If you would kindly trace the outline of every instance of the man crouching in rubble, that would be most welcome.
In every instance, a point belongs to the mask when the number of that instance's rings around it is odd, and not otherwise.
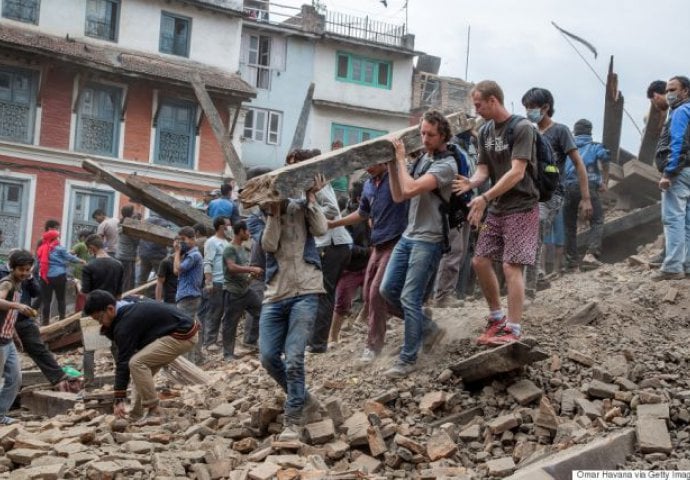
[[[322,175],[317,175],[314,180],[314,186],[306,192],[306,199],[292,199],[275,202],[262,206],[266,219],[266,225],[261,237],[261,245],[266,255],[265,281],[266,287],[260,321],[259,351],[262,365],[287,395],[284,411],[284,429],[278,440],[286,441],[299,439],[301,427],[311,412],[319,409],[319,403],[305,388],[304,355],[307,341],[313,330],[320,294],[324,293],[320,256],[317,250],[314,237],[324,235],[328,229],[326,217],[316,202],[316,194],[326,183]]]
[[[114,342],[118,350],[116,366],[114,393],[114,414],[121,418],[125,416],[125,403],[130,373],[136,389],[134,405],[130,413],[133,418],[142,417],[144,408],[149,409],[144,421],[162,416],[158,406],[158,399],[153,378],[160,368],[172,362],[179,356],[192,350],[198,340],[199,323],[180,310],[171,305],[133,297],[128,297],[120,301],[107,291],[95,290],[87,296],[83,312],[98,321],[101,326],[101,333]]]

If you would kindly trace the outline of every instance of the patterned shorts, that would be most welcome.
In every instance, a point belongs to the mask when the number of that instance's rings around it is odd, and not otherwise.
[[[533,210],[500,216],[489,213],[486,218],[485,222],[481,228],[475,251],[476,256],[486,257],[496,261],[512,264],[531,265],[535,263],[539,239],[539,209],[536,204]]]

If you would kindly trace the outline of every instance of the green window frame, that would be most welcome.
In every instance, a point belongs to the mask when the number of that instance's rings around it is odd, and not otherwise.
[[[79,101],[77,113],[75,150],[82,152],[114,157],[118,157],[121,114],[122,89],[111,86],[96,84],[89,84],[82,89],[79,95]]]
[[[85,35],[109,41],[117,42],[119,23],[120,0],[87,0],[86,7],[86,14]]]
[[[347,146],[363,142],[370,139],[379,137],[387,134],[389,131],[365,128],[354,126],[335,123],[332,123],[331,130],[331,142],[338,140],[342,141],[344,146]]]
[[[162,98],[160,102],[159,111],[155,120],[156,134],[154,150],[154,163],[179,168],[192,169],[194,165],[195,144],[197,131],[196,130],[197,107],[196,103],[178,99]]]
[[[38,25],[40,8],[40,0],[3,0],[2,12],[2,16],[6,18],[32,24]]]
[[[191,18],[178,15],[163,11],[161,14],[161,19],[159,43],[159,52],[185,57],[189,57],[191,33]]]
[[[37,75],[36,71],[0,66],[0,139],[29,144],[33,143],[36,109]]]
[[[340,51],[336,53],[336,80],[390,90],[392,86],[393,63],[389,61],[374,59]]]

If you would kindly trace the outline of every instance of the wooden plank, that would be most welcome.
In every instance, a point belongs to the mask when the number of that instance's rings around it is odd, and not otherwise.
[[[190,205],[167,194],[158,188],[150,184],[144,179],[133,173],[126,178],[126,182],[127,186],[135,190],[140,202],[147,207],[157,212],[158,215],[180,226],[191,226],[195,224],[200,223],[210,228],[212,227],[212,220],[207,215]]]
[[[82,317],[80,320],[80,326],[82,337],[82,342],[86,351],[93,351],[101,349],[111,349],[112,342],[105,336],[101,334],[101,326],[97,321],[90,317]]]
[[[144,223],[128,218],[121,224],[123,233],[131,237],[151,242],[165,246],[172,246],[177,234],[173,231],[167,228],[149,223]]]
[[[506,344],[477,354],[450,367],[456,375],[460,376],[465,383],[473,382],[515,370],[523,366],[545,359],[549,357],[546,353],[538,349],[535,342],[529,342],[529,338],[522,341]]]
[[[358,144],[325,153],[307,161],[277,169],[264,175],[256,177],[247,182],[240,196],[241,200],[245,207],[249,207],[266,202],[297,197],[313,185],[313,179],[316,174],[323,174],[327,180],[350,174],[356,170],[363,169],[376,164],[384,163],[395,160],[395,153],[391,140],[398,137],[402,140],[408,153],[414,152],[422,148],[419,126],[413,126],[390,134]],[[468,119],[464,113],[459,112],[447,116],[453,135],[474,128],[474,119]]]
[[[87,171],[96,175],[97,179],[107,184],[116,190],[128,196],[133,201],[138,203],[137,192],[126,184],[124,180],[110,172],[95,161],[87,158],[82,163],[82,168]]]
[[[605,98],[605,104],[602,143],[609,149],[612,163],[619,163],[619,153],[622,125],[622,121],[624,110],[624,97],[618,89],[618,79],[617,75],[613,70],[613,56],[611,56],[608,71]]]
[[[634,208],[643,207],[659,201],[661,194],[658,185],[661,175],[654,167],[638,160],[632,160],[623,165],[623,179],[611,186],[609,190],[620,197],[619,207]]]
[[[240,160],[239,156],[235,150],[231,142],[227,140],[226,133],[228,130],[225,126],[212,100],[205,87],[200,75],[196,74],[192,82],[192,86],[196,96],[212,129],[214,135],[223,153],[225,161],[230,169],[234,178],[239,186],[243,186],[246,181],[246,171]]]
[[[603,238],[604,240],[615,235],[621,234],[628,231],[638,229],[643,226],[653,222],[658,221],[661,217],[661,207],[658,202],[645,207],[637,209],[624,216],[605,222],[603,230]],[[578,246],[585,247],[589,244],[590,231],[586,230],[577,234],[577,242]]]
[[[664,124],[666,120],[667,111],[662,111],[650,102],[650,109],[647,117],[647,121],[640,148],[638,155],[638,159],[642,162],[653,166],[657,144]]]
[[[206,372],[185,358],[180,356],[167,365],[165,372],[179,383],[184,385],[205,384],[210,383],[210,378],[206,373]]]
[[[312,104],[313,95],[315,87],[315,85],[312,81],[309,86],[306,94],[302,108],[293,137],[290,150],[303,147],[305,135]]]

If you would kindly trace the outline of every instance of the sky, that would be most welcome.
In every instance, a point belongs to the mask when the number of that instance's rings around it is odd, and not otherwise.
[[[640,128],[644,128],[644,118],[650,108],[645,92],[650,82],[658,79],[667,80],[674,75],[690,75],[690,34],[688,0],[623,1],[605,0],[473,0],[408,0],[408,31],[415,35],[415,49],[442,58],[440,75],[465,78],[468,26],[470,33],[468,80],[474,82],[486,79],[496,80],[504,90],[506,108],[524,115],[520,97],[530,88],[537,86],[549,89],[555,97],[555,120],[571,127],[581,117],[593,122],[595,140],[600,140],[604,109],[605,88],[551,22],[589,41],[598,51],[598,58],[578,43],[574,44],[602,79],[606,79],[610,57],[614,55],[614,70],[618,75],[619,89],[625,99],[625,108]],[[363,16],[394,24],[405,24],[405,0],[387,0],[387,8],[378,0],[319,0],[328,10]],[[635,154],[639,148],[641,135],[628,117],[624,116],[621,146]],[[298,6],[309,1],[283,0],[275,3]]]

